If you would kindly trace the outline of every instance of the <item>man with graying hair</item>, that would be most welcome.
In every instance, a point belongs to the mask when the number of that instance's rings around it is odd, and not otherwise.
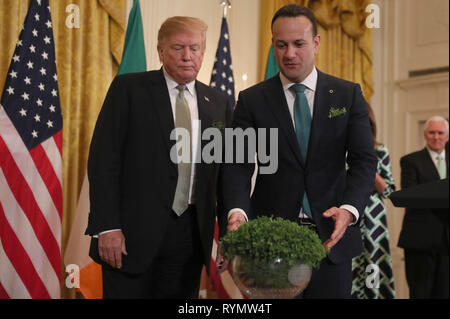
[[[226,126],[231,122],[232,108],[227,98],[217,91],[196,80],[204,56],[207,25],[199,19],[188,17],[171,17],[163,23],[158,34],[158,54],[163,67],[159,70],[117,76],[112,83],[105,100],[97,122],[91,144],[88,165],[88,174],[90,185],[90,215],[86,233],[92,236],[90,256],[103,267],[103,298],[198,298],[202,265],[209,271],[216,213],[216,198],[217,182],[220,177],[220,165],[216,163],[199,163],[196,154],[201,154],[199,139],[203,131],[218,122]],[[180,143],[170,138],[174,130],[189,132],[189,143],[173,154],[172,149]]]
[[[405,214],[399,240],[398,246],[404,248],[406,276],[410,292],[410,298],[414,299],[423,298],[449,298],[449,230],[448,209],[438,210],[411,208],[407,208]],[[426,147],[419,151],[403,156],[400,161],[401,167],[401,185],[402,189],[443,179],[448,178],[449,157],[447,148],[449,137],[449,125],[447,120],[440,116],[433,116],[425,122],[424,136],[426,143]]]

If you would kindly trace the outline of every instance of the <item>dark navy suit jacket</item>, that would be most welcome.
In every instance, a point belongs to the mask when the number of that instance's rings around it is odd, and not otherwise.
[[[318,76],[314,104],[307,158],[302,158],[279,75],[251,87],[240,93],[233,117],[233,128],[278,128],[278,170],[273,174],[258,174],[253,194],[250,199],[251,179],[255,165],[251,163],[224,165],[224,214],[233,208],[242,208],[250,219],[263,215],[272,215],[295,221],[298,217],[304,192],[307,191],[314,220],[317,225],[320,238],[323,242],[329,238],[334,229],[333,219],[322,217],[322,213],[333,206],[338,207],[343,204],[353,205],[362,215],[374,185],[377,161],[368,116],[368,110],[359,85],[333,77],[318,71]],[[330,260],[337,263],[357,255],[362,251],[361,235],[358,224],[348,228],[343,238],[332,249],[329,255]],[[346,159],[350,169],[346,171]],[[338,115],[331,109],[340,110]],[[222,228],[220,234],[227,232]]]
[[[423,251],[436,252],[448,249],[448,210],[407,208],[405,214],[399,239],[398,246],[407,249],[411,249]],[[421,150],[404,156],[400,159],[401,169],[401,185],[402,189],[417,185],[440,180],[439,174],[427,149],[425,148]],[[448,176],[449,157],[447,153],[446,159],[447,171],[447,178]]]

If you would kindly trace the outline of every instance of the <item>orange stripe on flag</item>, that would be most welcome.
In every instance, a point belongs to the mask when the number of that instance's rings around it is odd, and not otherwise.
[[[80,270],[80,288],[77,290],[87,299],[101,299],[103,294],[102,293],[102,275],[101,266],[95,262],[91,262],[85,267]]]

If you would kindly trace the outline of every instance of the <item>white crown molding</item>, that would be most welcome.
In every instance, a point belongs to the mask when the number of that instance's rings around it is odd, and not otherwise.
[[[415,77],[399,80],[395,82],[400,88],[405,89],[409,89],[415,87],[432,84],[447,82],[449,81],[449,75],[448,71],[443,73],[439,73]]]

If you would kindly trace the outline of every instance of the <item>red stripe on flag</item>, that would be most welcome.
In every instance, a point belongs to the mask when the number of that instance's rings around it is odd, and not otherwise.
[[[219,299],[231,299],[231,298],[228,294],[223,285],[222,282],[220,275],[217,274],[217,269],[215,265],[215,261],[211,259],[210,272],[211,276],[211,280],[214,291],[216,291],[217,294]]]
[[[0,204],[0,226],[0,236],[3,248],[8,258],[27,289],[32,298],[45,298],[49,300],[50,296],[44,284],[35,269],[30,259],[16,235],[7,220],[2,207]]]
[[[10,299],[9,295],[7,294],[0,281],[0,299]]]
[[[0,160],[0,165],[3,169],[4,174],[10,188],[14,196],[30,222],[31,225],[51,264],[60,279],[60,270],[61,264],[60,249],[58,243],[44,217],[42,212],[37,204],[32,191],[10,153],[3,139],[0,137]]]
[[[219,298],[222,299],[231,299],[231,298],[226,291],[222,283],[221,277],[217,273],[217,269],[215,265],[215,262],[212,258],[211,261],[210,268],[211,280],[213,288],[217,293]],[[217,245],[218,244],[219,236],[219,229],[217,219],[215,225],[214,238],[214,242],[215,240]]]
[[[215,265],[215,261],[211,257],[210,272],[211,281],[213,288],[217,294],[220,299],[231,299],[236,298],[237,295],[231,296],[223,283],[222,276],[217,274],[217,269]],[[219,236],[219,229],[218,224],[216,219],[214,235],[214,241],[218,246]],[[228,268],[224,273],[228,273],[232,279],[232,274],[230,268]],[[248,299],[249,298],[240,292],[240,296],[244,299]],[[229,267],[232,266],[230,261]],[[234,282],[230,284],[235,285]],[[236,289],[238,289],[237,287],[236,285]],[[233,293],[235,292],[230,292]]]
[[[60,131],[53,135],[54,140],[60,152],[60,153],[62,157],[62,130],[60,130]]]
[[[62,188],[60,184],[59,180],[54,169],[47,156],[42,146],[40,144],[30,151],[30,154],[35,164],[38,171],[41,176],[58,211],[61,221],[62,219]]]

